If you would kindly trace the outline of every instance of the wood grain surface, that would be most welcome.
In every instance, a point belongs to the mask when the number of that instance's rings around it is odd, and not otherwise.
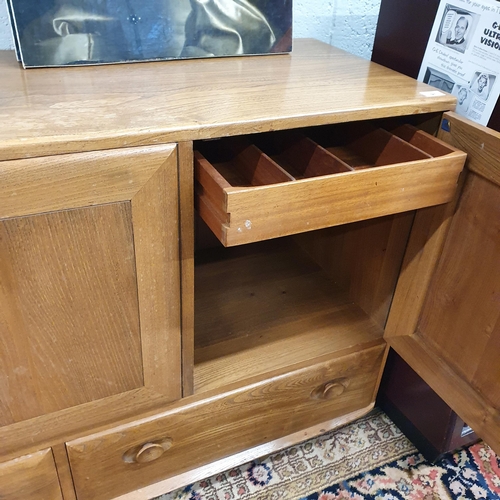
[[[51,447],[52,451],[62,494],[64,500],[77,500],[76,494],[70,468],[69,459],[68,459],[66,447],[64,443],[60,443]]]
[[[47,447],[56,447],[67,440],[74,439],[104,425],[110,425],[117,420],[117,415],[124,419],[132,417],[138,413],[157,410],[169,402],[169,398],[165,396],[144,388],[140,388],[62,410],[6,426],[0,427],[1,452],[2,460],[10,460],[22,454],[32,453]]]
[[[175,146],[162,145],[96,153],[82,153],[46,158],[1,162],[0,168],[0,214],[0,294],[3,306],[0,312],[0,359],[2,363],[0,391],[0,423],[21,425],[3,428],[2,452],[10,455],[16,442],[20,449],[33,447],[34,437],[51,444],[55,436],[109,419],[100,401],[109,399],[110,408],[123,408],[122,394],[128,394],[131,401],[137,399],[134,391],[144,389],[138,406],[151,407],[153,401],[178,399],[181,395],[181,365],[178,167]],[[51,414],[60,419],[56,427],[43,417]],[[27,421],[35,417],[43,419],[32,425]],[[81,415],[69,411],[80,406]],[[32,431],[22,435],[22,429]]]
[[[0,498],[8,500],[63,500],[55,465],[51,450],[47,449],[33,454],[20,457],[7,462],[0,463]]]
[[[181,349],[180,258],[179,223],[178,172],[177,154],[173,153],[165,156],[156,171],[131,200],[131,216],[134,232],[135,265],[137,274],[137,288],[141,333],[141,347],[143,366],[144,386],[161,394],[169,395],[172,400],[182,396]]]
[[[9,125],[0,130],[0,160],[146,144],[154,144],[292,128],[373,118],[436,112],[453,109],[456,98],[444,93],[436,97],[427,97],[421,93],[431,87],[333,47],[313,40],[296,40],[292,55],[278,55],[102,66],[21,70],[13,53],[5,52],[0,55],[0,104],[3,122]]]
[[[417,215],[385,334],[387,341],[461,418],[498,453],[500,449],[500,391],[498,383],[500,376],[498,360],[500,353],[500,269],[498,257],[500,250],[500,185],[498,181],[500,134],[468,122],[450,113],[440,136],[472,153],[462,180],[463,189],[456,203],[421,211]]]
[[[2,367],[0,378],[0,421],[2,425],[20,421],[144,386],[143,375],[133,241],[129,207],[124,204],[112,204],[76,210],[61,211],[35,216],[9,219],[0,222],[0,292],[4,306],[1,310],[0,356]]]
[[[297,235],[293,238],[320,266],[337,286],[346,292],[351,300],[359,307],[381,328],[385,327],[388,315],[414,217],[414,211],[404,213]]]
[[[364,416],[375,406],[371,404],[366,407],[300,431],[284,437],[243,451],[216,461],[206,465],[136,490],[117,497],[113,500],[149,500],[158,496],[231,469],[252,461],[279,451],[301,442],[343,426]]]
[[[163,160],[173,153],[174,145],[163,145],[154,147],[140,148],[130,148],[119,150],[74,154],[5,162],[0,162],[0,219],[90,206],[113,202],[130,201],[156,171]]]
[[[216,206],[215,214],[226,212],[230,216],[228,224],[218,217],[204,217],[208,225],[214,225],[214,233],[221,236],[221,241],[226,247],[313,230],[406,211],[448,202],[452,199],[456,189],[458,176],[463,168],[465,154],[458,152],[453,152],[446,156],[332,175],[299,180],[292,182],[253,187],[235,187],[223,188],[211,195],[209,185],[204,186],[205,190],[199,195],[200,201],[223,200],[223,206]]]
[[[430,207],[420,210],[416,213],[410,237],[402,265],[396,289],[385,329],[384,338],[389,339],[395,336],[411,335],[416,329],[429,284],[431,280],[451,222],[454,210],[459,194],[458,192],[456,197],[452,202],[434,207]]]
[[[492,406],[500,410],[500,365],[498,361],[500,354],[500,265],[500,187],[475,174],[469,174],[437,268],[428,292],[417,331],[455,371],[481,393]]]
[[[183,397],[193,394],[194,383],[193,378],[194,354],[194,220],[193,163],[193,146],[191,142],[183,142],[178,144],[179,206],[179,215],[181,279],[181,322],[182,334],[181,338],[182,348],[182,367]]]
[[[363,345],[381,339],[383,330],[355,304],[344,289],[338,287],[320,267],[316,264],[288,238],[281,241],[232,250],[222,249],[205,262],[199,263],[195,268],[195,391],[200,392],[250,378],[259,374],[271,373],[278,369],[291,368],[300,363],[357,346],[361,349]]]
[[[467,168],[496,184],[500,186],[500,163],[498,160],[500,157],[500,133],[488,128],[474,123],[455,113],[448,113],[444,116],[451,131],[444,130],[448,127],[441,127],[439,131],[439,137],[460,150],[466,151],[468,155]]]
[[[189,397],[179,404],[174,404],[165,412],[67,443],[69,456],[79,500],[104,500],[232,454],[298,431],[324,421],[365,407],[370,403],[385,348],[383,344],[338,358],[334,358],[258,382],[250,382],[242,387],[230,386],[223,392],[213,391],[205,395]],[[171,439],[172,447],[156,460],[147,464],[127,463],[122,458],[124,453],[135,446],[167,438]],[[339,396],[325,399],[311,397],[311,393],[320,386],[338,378],[347,379],[345,392]]]

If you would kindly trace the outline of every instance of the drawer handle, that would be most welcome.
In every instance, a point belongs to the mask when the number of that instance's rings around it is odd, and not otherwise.
[[[130,449],[123,455],[123,460],[128,463],[137,463],[142,464],[154,461],[161,457],[172,445],[172,439],[167,438],[160,441],[148,442]]]
[[[314,399],[331,399],[339,396],[344,393],[349,384],[349,378],[340,378],[325,383],[318,387],[312,391],[311,396]]]

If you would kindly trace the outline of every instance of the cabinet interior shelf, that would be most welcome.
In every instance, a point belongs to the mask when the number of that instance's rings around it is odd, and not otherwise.
[[[289,237],[273,241],[253,244],[229,249],[219,248],[205,252],[200,259],[196,259],[195,286],[195,365],[194,370],[195,392],[201,392],[259,375],[288,368],[327,355],[335,356],[348,349],[382,339],[383,331],[349,296],[347,292],[338,287],[316,263]]]

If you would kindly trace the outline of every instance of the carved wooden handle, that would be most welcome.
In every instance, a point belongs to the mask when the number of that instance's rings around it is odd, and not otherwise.
[[[350,382],[348,378],[340,378],[325,383],[321,385],[312,391],[311,396],[314,399],[331,399],[339,396],[344,393]]]
[[[137,463],[142,464],[151,462],[161,457],[172,445],[172,441],[169,437],[164,439],[148,442],[130,449],[122,456],[123,460],[128,463]]]
[[[322,398],[325,399],[329,399],[336,396],[339,396],[345,391],[346,387],[340,382],[329,382],[323,386]]]

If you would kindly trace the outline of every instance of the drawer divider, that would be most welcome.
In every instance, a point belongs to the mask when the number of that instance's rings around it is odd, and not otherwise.
[[[237,153],[234,158],[234,165],[252,186],[259,186],[297,180],[291,174],[284,169],[275,161],[255,145],[241,138],[233,138],[229,144],[234,148],[233,150]]]
[[[435,137],[423,131],[418,129],[411,125],[406,124],[390,131],[390,132],[408,143],[433,157],[440,157],[458,151],[457,149]]]
[[[299,132],[285,134],[281,133],[269,134],[257,141],[257,145],[274,160],[297,179],[301,179],[334,174],[351,171],[353,170],[349,165],[333,154],[324,148],[314,140]]]

